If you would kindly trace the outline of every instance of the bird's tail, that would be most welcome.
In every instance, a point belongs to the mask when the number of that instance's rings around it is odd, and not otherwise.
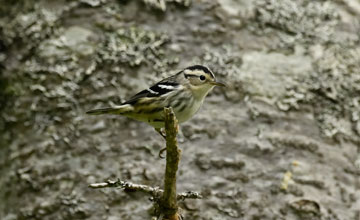
[[[128,105],[120,105],[120,106],[104,108],[91,110],[86,112],[86,114],[94,115],[107,114],[123,114],[131,111],[132,109],[132,107]]]

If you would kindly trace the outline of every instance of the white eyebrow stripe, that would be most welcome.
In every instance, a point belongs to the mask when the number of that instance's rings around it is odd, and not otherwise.
[[[166,89],[171,90],[175,88],[174,86],[168,85],[164,85],[160,84],[157,86],[163,89]]]
[[[159,94],[159,92],[154,91],[149,88],[146,90],[153,94]]]

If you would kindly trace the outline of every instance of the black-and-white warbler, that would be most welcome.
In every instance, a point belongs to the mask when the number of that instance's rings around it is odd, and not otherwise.
[[[92,110],[86,113],[95,115],[102,114],[118,114],[140,121],[147,122],[157,130],[161,134],[160,129],[164,127],[163,107],[172,107],[177,119],[181,123],[186,121],[192,117],[200,108],[207,94],[216,86],[225,86],[224,84],[216,81],[214,75],[209,68],[201,65],[195,65],[186,68],[178,73],[162,80],[149,88],[138,93],[128,100],[120,105],[112,107]]]

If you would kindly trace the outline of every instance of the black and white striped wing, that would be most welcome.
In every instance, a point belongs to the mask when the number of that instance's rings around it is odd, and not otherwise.
[[[149,97],[159,97],[169,93],[179,88],[180,85],[178,83],[171,81],[167,81],[163,80],[147,89],[144,90],[138,93],[129,99],[129,100],[122,104],[130,104],[132,105],[139,101],[142,98]]]

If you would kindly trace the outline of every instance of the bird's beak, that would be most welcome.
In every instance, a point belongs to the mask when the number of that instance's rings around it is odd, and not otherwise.
[[[226,87],[226,84],[219,82],[213,81],[215,82],[210,82],[210,84],[217,86]]]

